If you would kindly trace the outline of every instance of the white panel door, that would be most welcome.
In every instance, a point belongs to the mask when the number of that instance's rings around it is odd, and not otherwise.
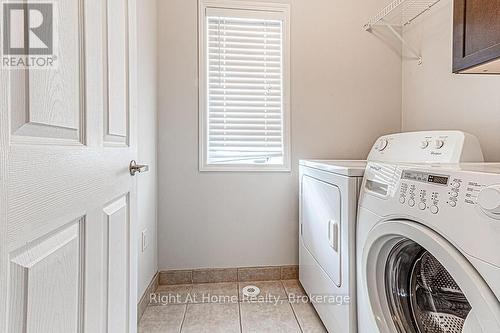
[[[136,231],[133,227],[136,207],[135,178],[130,175],[128,168],[137,155],[135,126],[137,113],[136,80],[135,0],[56,0],[55,11],[58,67],[48,69],[0,69],[0,332],[49,332],[53,333],[100,332],[120,333],[136,331],[137,267]]]

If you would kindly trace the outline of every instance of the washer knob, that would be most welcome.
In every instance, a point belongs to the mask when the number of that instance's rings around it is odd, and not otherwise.
[[[386,139],[380,139],[378,143],[377,144],[376,148],[378,151],[382,151],[386,149],[388,145],[388,140]]]
[[[486,212],[496,214],[500,214],[500,185],[493,185],[495,186],[490,186],[482,190],[479,194],[478,199],[478,203],[482,210]]]
[[[435,148],[437,149],[441,149],[444,145],[444,141],[439,139],[435,140]]]
[[[436,214],[440,211],[439,210],[438,206],[434,205],[430,207],[430,210],[432,214]]]
[[[429,141],[426,140],[421,142],[421,147],[422,149],[426,149],[429,145]]]

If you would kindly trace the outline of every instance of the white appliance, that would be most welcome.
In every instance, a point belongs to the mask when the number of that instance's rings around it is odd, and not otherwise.
[[[356,332],[355,285],[355,262],[353,258],[355,251],[356,215],[358,195],[366,165],[366,161],[300,161],[300,239],[299,244],[300,280],[312,301],[325,326],[329,332]],[[322,296],[333,296],[333,299],[326,300],[316,299]]]
[[[328,331],[332,332],[357,333],[356,286],[356,215],[359,189],[365,169],[366,161],[300,161],[300,231],[299,248],[300,280]],[[395,161],[401,159],[407,162],[422,162],[437,163],[443,161],[453,162],[464,161],[482,161],[483,157],[477,138],[464,133],[455,131],[445,132],[421,132],[405,133],[383,136],[376,142],[369,155],[369,161]]]
[[[500,327],[500,164],[485,164],[435,165],[398,164],[370,162],[367,167],[359,201],[357,242],[358,282],[358,333],[499,333]]]

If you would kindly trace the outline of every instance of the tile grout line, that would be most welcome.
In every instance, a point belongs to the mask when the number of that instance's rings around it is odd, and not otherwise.
[[[287,301],[289,302],[290,300],[290,295],[284,283],[282,282],[285,280],[280,280],[280,282],[282,286],[286,296]]]
[[[304,331],[300,323],[293,307],[291,303],[289,301],[288,303],[291,309],[298,326],[301,332],[304,333]]]
[[[242,316],[242,311],[241,306],[243,299],[242,301],[242,297],[240,300],[240,281],[236,282],[237,290],[237,295],[239,315],[239,319],[240,333],[243,333]]]
[[[187,309],[188,305],[187,303],[183,306],[185,306],[185,308],[182,321],[181,322],[179,333],[182,333],[184,323],[186,318],[187,313]]]
[[[286,290],[284,283],[283,285],[283,280],[279,281],[281,282],[283,289],[284,289],[287,296],[287,301],[290,307],[294,317],[301,332],[302,333],[304,333],[304,331],[298,319],[297,314],[296,314],[294,309],[290,301],[289,300],[288,294]]]
[[[239,318],[240,333],[243,333],[242,324],[241,306],[241,302],[238,302]]]

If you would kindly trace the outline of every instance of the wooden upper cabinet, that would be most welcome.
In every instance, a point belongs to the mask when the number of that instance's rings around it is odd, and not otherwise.
[[[471,73],[494,74],[500,74],[500,0],[454,0],[454,14],[453,73]]]

